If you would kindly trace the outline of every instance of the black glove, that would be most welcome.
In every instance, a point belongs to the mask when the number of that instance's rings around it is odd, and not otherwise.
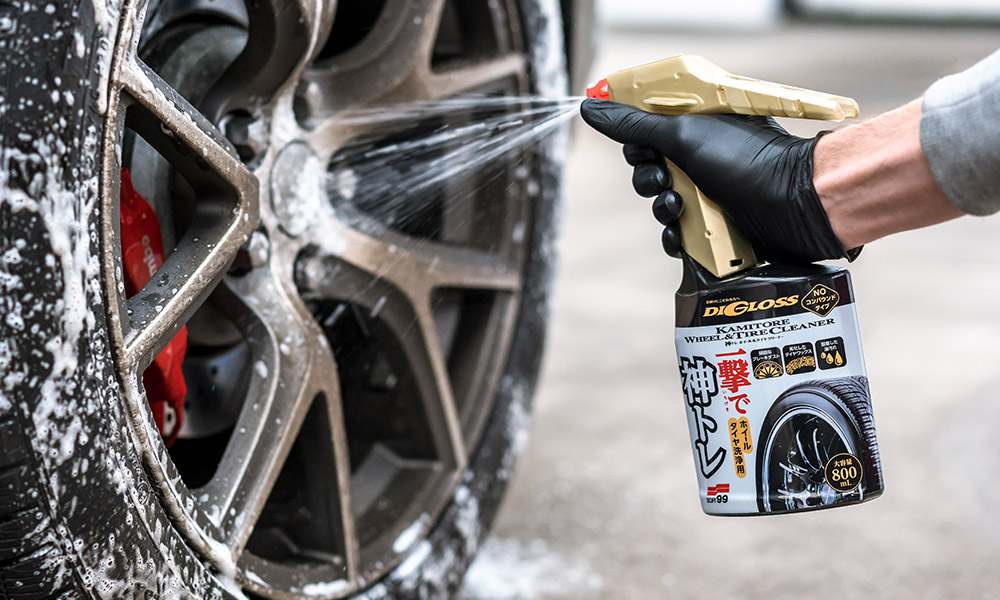
[[[668,254],[680,257],[680,238],[677,222],[683,199],[669,188],[670,178],[662,156],[678,165],[707,196],[719,205],[751,243],[759,257],[772,262],[798,263],[835,258],[854,258],[861,248],[846,252],[833,230],[813,184],[813,150],[819,137],[805,139],[790,135],[770,117],[730,115],[694,116],[667,116],[648,113],[625,105],[603,100],[588,99],[583,102],[581,113],[584,120],[599,132],[623,144],[626,160],[634,167],[633,186],[640,195],[656,198],[653,203],[654,216],[664,225],[663,244]]]

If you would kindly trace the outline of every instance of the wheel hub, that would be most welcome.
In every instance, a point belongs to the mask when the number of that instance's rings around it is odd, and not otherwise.
[[[325,169],[319,158],[309,146],[301,142],[294,142],[282,148],[275,159],[270,171],[271,207],[281,229],[289,236],[297,238],[317,222],[317,215],[321,214],[324,207],[322,199],[326,196]]]

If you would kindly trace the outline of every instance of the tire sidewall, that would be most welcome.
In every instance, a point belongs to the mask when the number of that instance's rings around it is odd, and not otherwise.
[[[811,382],[807,382],[788,389],[773,404],[763,422],[761,429],[761,451],[756,458],[756,472],[758,508],[762,512],[781,512],[769,510],[765,496],[764,485],[769,460],[768,451],[777,427],[787,415],[803,408],[808,407],[821,413],[824,418],[847,436],[848,450],[857,455],[860,451],[863,441],[861,427],[844,405],[844,400],[837,397],[835,393]]]
[[[25,535],[40,538],[42,548],[24,559],[37,563],[35,582],[43,594],[101,598],[224,598],[221,584],[175,530],[147,479],[121,394],[111,343],[103,287],[100,200],[109,74],[123,5],[97,0],[90,2],[15,3],[15,34],[3,40],[7,45],[0,84],[0,147],[3,151],[0,212],[0,245],[6,253],[17,248],[19,259],[4,266],[8,284],[0,293],[8,317],[0,325],[0,337],[13,360],[1,360],[0,375],[6,383],[0,410],[0,421],[15,423],[18,432],[4,440],[1,460],[22,457],[28,468],[22,484],[37,507],[37,527]]]

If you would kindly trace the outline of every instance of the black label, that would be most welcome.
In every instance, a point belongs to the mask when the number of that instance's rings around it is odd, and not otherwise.
[[[819,318],[828,317],[835,307],[853,303],[849,276],[845,270],[833,270],[810,276],[777,276],[771,271],[760,269],[746,276],[718,282],[705,288],[688,292],[679,291],[676,297],[677,327],[692,327],[714,325],[732,325],[801,314],[808,314]]]

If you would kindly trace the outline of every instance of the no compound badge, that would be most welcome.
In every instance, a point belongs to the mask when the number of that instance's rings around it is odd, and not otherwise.
[[[800,303],[802,307],[822,317],[826,316],[836,307],[839,302],[840,298],[839,294],[833,289],[823,284],[817,284],[802,298]]]

